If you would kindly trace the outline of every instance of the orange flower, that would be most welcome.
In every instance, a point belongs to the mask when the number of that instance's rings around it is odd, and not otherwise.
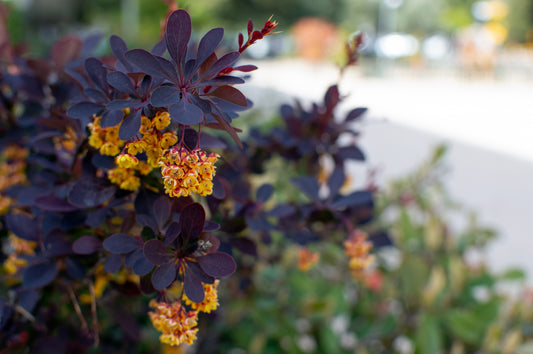
[[[155,328],[162,333],[159,339],[163,343],[175,346],[179,345],[183,343],[192,344],[196,339],[196,335],[198,330],[197,325],[197,319],[198,311],[186,311],[185,309],[179,301],[170,304],[163,302],[159,302],[151,300],[149,306],[155,310],[148,313],[152,323]]]
[[[299,249],[298,254],[298,267],[300,270],[305,272],[312,268],[312,267],[318,263],[320,257],[319,253],[315,252],[309,251],[309,249],[303,247]]]

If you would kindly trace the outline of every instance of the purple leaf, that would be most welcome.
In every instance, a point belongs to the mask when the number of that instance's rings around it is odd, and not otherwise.
[[[242,237],[231,238],[230,242],[232,246],[236,248],[242,252],[246,254],[253,255],[251,256],[257,257],[257,248],[256,243],[249,239],[250,238]]]
[[[172,82],[176,82],[179,80],[178,79],[175,66],[171,62],[164,58],[157,56],[155,56],[161,67],[165,74],[165,77],[169,79]]]
[[[132,267],[133,270],[136,275],[141,276],[148,274],[154,267],[145,257],[141,257],[136,261],[135,262]]]
[[[99,112],[104,108],[102,105],[93,102],[85,101],[77,103],[70,107],[67,111],[67,115],[74,118],[81,120],[82,124],[86,125],[91,117]]]
[[[337,194],[337,193],[344,183],[345,179],[345,175],[344,170],[342,167],[336,167],[331,175],[328,180],[329,193],[330,197],[331,197]]]
[[[257,66],[253,65],[241,65],[243,66],[238,66],[233,68],[233,70],[244,72],[250,72],[258,69]]]
[[[216,222],[208,220],[207,220],[204,225],[204,231],[216,231],[220,229],[220,224]]]
[[[196,62],[196,66],[197,68],[204,63],[207,58],[213,53],[220,43],[223,37],[224,33],[224,28],[214,28],[204,35],[199,44],[198,47]]]
[[[107,97],[101,90],[93,88],[87,88],[84,90],[84,94],[96,102],[103,102],[107,101]]]
[[[181,228],[181,232],[182,236],[185,240],[191,241],[199,237],[199,236],[203,230],[205,222],[205,211],[201,204],[197,203],[193,203],[186,206],[182,211],[180,215],[179,222]]]
[[[175,103],[180,101],[180,95],[178,89],[175,85],[165,85],[159,87],[154,90],[151,96],[151,104],[155,107],[164,107]]]
[[[329,111],[333,110],[340,101],[340,96],[337,85],[334,85],[329,87],[325,95],[325,102],[327,110]]]
[[[148,241],[144,244],[143,251],[144,255],[149,262],[154,265],[161,265],[169,261],[172,255],[167,249],[165,245],[159,239],[153,239]]]
[[[108,83],[112,86],[118,90],[131,95],[135,97],[136,93],[133,84],[131,80],[127,75],[119,71],[116,71],[108,73],[107,78]]]
[[[236,268],[236,264],[233,258],[228,254],[220,252],[209,254],[197,258],[198,263],[204,272],[211,276],[216,278],[228,276],[235,272]]]
[[[82,279],[86,274],[86,270],[84,266],[76,259],[71,258],[66,256],[65,261],[67,274],[71,277],[75,279]]]
[[[104,240],[103,245],[106,250],[112,253],[121,254],[128,253],[138,249],[143,246],[142,241],[138,238],[134,237],[124,234],[119,233],[110,236]]]
[[[99,250],[102,246],[102,242],[98,239],[93,236],[85,235],[76,240],[73,244],[72,247],[73,252],[77,254],[86,255],[91,254]]]
[[[42,287],[52,282],[55,278],[57,274],[57,267],[56,263],[50,263],[46,262],[46,263],[35,264],[30,266],[24,271],[23,280],[23,286],[26,288],[33,288]]]
[[[196,87],[214,86],[213,87],[224,85],[241,84],[246,82],[241,78],[233,76],[225,75],[223,76],[216,77],[210,80],[202,81],[193,85]]]
[[[281,204],[283,205],[278,205],[272,209],[267,213],[267,215],[280,218],[288,216],[292,214],[296,210],[294,206],[287,204]]]
[[[109,88],[106,80],[107,74],[107,70],[103,67],[103,63],[99,60],[95,58],[88,58],[85,62],[85,68],[87,73],[91,79],[96,85],[99,88],[104,92],[107,92]]]
[[[44,244],[44,249],[49,256],[60,256],[67,255],[72,253],[72,246],[66,239],[65,235],[62,232],[52,231],[44,238],[43,246]]]
[[[169,17],[167,23],[165,37],[169,54],[174,60],[179,65],[186,56],[187,47],[191,36],[192,28],[191,19],[188,13],[184,10],[180,10],[174,11]]]
[[[89,178],[82,178],[73,185],[68,193],[68,201],[75,206],[82,208],[87,208],[99,205],[109,200],[114,194],[117,189],[113,186],[109,186],[101,180]]]
[[[172,222],[167,228],[165,233],[164,244],[167,246],[171,244],[178,236],[180,232],[180,226],[178,222]]]
[[[271,197],[274,190],[273,186],[270,184],[264,184],[257,190],[256,195],[256,200],[261,202],[264,203]]]
[[[199,303],[203,301],[205,297],[205,294],[203,286],[201,282],[194,274],[190,269],[186,269],[184,276],[184,292],[188,299],[196,303]]]
[[[142,214],[137,214],[136,217],[137,221],[140,225],[148,227],[154,231],[154,232],[158,232],[158,228],[157,224],[154,219],[150,215]]]
[[[215,278],[208,275],[204,272],[196,262],[187,262],[188,269],[187,270],[191,272],[195,277],[203,283],[209,284],[213,284],[215,280]]]
[[[23,214],[8,214],[6,217],[7,229],[13,233],[18,237],[26,240],[33,241],[37,241],[39,238],[39,226],[36,220],[29,217]]]
[[[146,75],[142,78],[144,79],[141,81],[140,89],[139,90],[141,97],[147,97],[148,93],[151,91],[152,81],[152,77],[148,75]]]
[[[365,155],[357,146],[353,145],[351,146],[346,146],[339,148],[338,153],[339,156],[343,159],[352,159],[360,161],[364,161],[365,159]]]
[[[124,112],[121,110],[109,110],[111,111],[107,111],[102,114],[101,122],[100,123],[102,128],[113,127],[120,123],[122,120],[124,116]]]
[[[170,105],[168,110],[171,116],[172,121],[177,124],[188,125],[194,125],[202,122],[204,118],[204,115],[202,111],[199,107],[192,103],[191,103],[184,99],[183,98],[180,102]]]
[[[125,57],[133,64],[137,67],[143,72],[149,75],[156,77],[164,77],[170,79],[172,79],[167,77],[167,74],[160,64],[156,57],[147,51],[142,49],[133,49],[125,53]]]
[[[110,38],[110,47],[112,51],[115,56],[126,68],[129,72],[132,69],[130,64],[126,59],[124,54],[125,54],[128,49],[126,43],[119,37],[113,34]]]
[[[141,110],[132,113],[125,118],[122,122],[119,128],[119,139],[126,141],[134,137],[138,133],[141,126]]]
[[[151,51],[152,54],[160,56],[163,56],[166,51],[166,43],[164,38],[154,45],[154,46]]]
[[[106,108],[110,110],[120,110],[132,107],[134,104],[136,102],[130,99],[116,99],[106,104]]]
[[[151,280],[152,278],[152,283],[155,289],[161,290],[167,287],[172,284],[176,277],[176,266],[173,261],[164,264],[156,268],[156,269],[152,275]]]
[[[356,191],[346,196],[342,196],[331,203],[331,207],[335,209],[342,209],[348,207],[359,207],[363,206],[372,205],[373,201],[373,196],[371,192],[365,191]]]
[[[230,66],[236,62],[239,58],[240,57],[240,53],[235,51],[226,54],[216,61],[202,76],[203,78],[207,78],[213,76],[217,74],[222,70]]]
[[[345,122],[350,122],[355,120],[361,117],[367,110],[367,108],[355,108],[348,113],[345,119]]]
[[[171,207],[169,198],[163,195],[156,200],[153,206],[153,214],[158,225],[160,231],[163,230],[164,225],[168,219],[170,215],[170,211]]]
[[[221,86],[217,88],[213,91],[209,93],[209,96],[213,96],[217,97],[221,99],[237,105],[246,107],[248,105],[246,97],[237,89],[231,86],[224,85],[226,86]]]
[[[41,209],[49,211],[58,212],[68,212],[73,211],[79,209],[75,206],[74,206],[67,201],[54,195],[50,195],[46,196],[42,196],[35,199],[35,206]]]
[[[122,256],[119,254],[112,254],[107,257],[107,258],[104,264],[104,268],[107,272],[111,273],[115,273],[116,272],[120,269],[122,262]]]
[[[319,186],[318,182],[315,178],[308,176],[303,176],[301,177],[292,178],[291,181],[296,186],[309,197],[313,200],[319,200],[318,192],[319,190]]]

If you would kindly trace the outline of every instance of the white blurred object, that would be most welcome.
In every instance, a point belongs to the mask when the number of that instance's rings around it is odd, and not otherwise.
[[[445,36],[440,34],[435,34],[423,40],[422,47],[422,52],[425,57],[431,60],[436,60],[443,59],[449,52],[451,47],[449,39]]]
[[[394,59],[411,56],[417,53],[419,49],[419,44],[417,39],[413,36],[408,34],[398,33],[388,33],[390,34],[383,35],[377,38],[375,45],[376,54],[380,57],[386,57],[384,58]]]

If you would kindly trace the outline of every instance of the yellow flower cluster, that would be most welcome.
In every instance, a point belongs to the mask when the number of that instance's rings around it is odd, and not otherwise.
[[[91,132],[89,139],[89,145],[99,150],[102,155],[114,156],[120,153],[121,149],[125,144],[125,142],[119,138],[119,126],[102,128],[100,124],[101,117],[96,117],[93,122],[88,125]]]
[[[16,145],[10,145],[2,151],[0,159],[3,162],[0,162],[0,215],[6,214],[14,201],[6,195],[5,192],[8,188],[18,184],[22,184],[27,182],[27,178],[25,173],[26,165],[25,159],[26,159],[29,153],[27,149],[21,148]]]
[[[22,255],[33,255],[37,243],[19,238],[14,235],[10,233],[9,236],[9,241],[7,245],[7,250],[9,254],[8,258],[4,261],[3,266],[5,272],[10,275],[17,273],[20,268],[26,266],[27,262],[25,259],[20,257]]]
[[[187,311],[183,306],[179,300],[170,304],[163,302],[158,302],[155,300],[151,300],[149,306],[155,310],[148,313],[154,328],[161,332],[160,341],[163,343],[175,346],[179,345],[183,343],[192,344],[196,338],[197,330],[198,311]]]
[[[312,268],[312,267],[318,263],[320,257],[319,253],[310,251],[308,248],[303,247],[299,249],[298,254],[298,269],[305,272]]]
[[[188,306],[189,306],[194,310],[202,312],[209,313],[217,308],[219,304],[218,299],[217,289],[219,282],[218,278],[213,284],[207,284],[203,283],[205,294],[204,300],[200,303],[196,303],[187,298],[186,294],[183,294],[182,298]]]
[[[213,153],[207,154],[203,150],[197,149],[190,151],[183,147],[177,150],[171,149],[167,150],[162,157],[160,162],[164,185],[166,193],[173,197],[178,197],[187,196],[192,193],[196,193],[205,196],[211,194],[213,190],[213,185],[212,180],[215,173],[215,164],[220,155]]]
[[[349,258],[349,267],[352,272],[352,275],[356,278],[360,278],[363,273],[374,260],[374,256],[369,254],[369,253],[372,248],[372,243],[366,240],[368,237],[366,233],[356,230],[355,230],[344,243],[344,249],[346,254]]]

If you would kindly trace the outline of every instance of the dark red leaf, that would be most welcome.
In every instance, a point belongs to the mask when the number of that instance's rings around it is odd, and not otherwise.
[[[23,286],[26,288],[33,288],[42,287],[52,282],[55,278],[57,274],[57,266],[55,262],[51,263],[48,262],[31,265],[24,271],[23,278]]]
[[[62,70],[68,62],[72,61],[78,57],[81,51],[83,44],[80,38],[73,36],[68,36],[54,43],[51,50],[51,59],[55,64],[57,69]]]
[[[47,196],[42,196],[35,199],[35,206],[44,210],[58,212],[68,212],[73,211],[79,209],[75,206],[74,206],[67,201],[54,195],[49,195]]]
[[[235,272],[236,268],[236,264],[233,258],[228,254],[220,252],[215,252],[217,253],[208,254],[204,256],[196,258],[200,266],[205,273],[216,278],[228,276]]]
[[[184,276],[184,292],[188,299],[196,303],[199,303],[203,301],[205,297],[205,294],[203,286],[201,282],[194,274],[190,269],[186,269]]]
[[[156,269],[152,275],[151,280],[152,278],[152,283],[155,289],[161,290],[167,287],[172,284],[176,277],[177,270],[173,260],[169,262],[164,264],[156,268]]]
[[[188,205],[182,210],[180,214],[179,221],[182,237],[186,240],[191,241],[199,237],[199,236],[203,230],[205,222],[205,211],[201,204],[197,203],[193,203]]]
[[[247,30],[249,36],[252,33],[253,29],[253,23],[251,19],[250,18],[247,24]]]
[[[239,58],[240,57],[240,53],[235,51],[226,54],[216,61],[202,76],[202,78],[207,78],[217,74],[222,70],[230,66],[236,62]]]
[[[257,66],[253,65],[242,65],[240,66],[234,67],[233,70],[237,71],[246,72],[250,72],[258,69]]]
[[[148,241],[144,244],[143,251],[144,255],[149,262],[154,265],[161,265],[169,261],[172,255],[167,249],[165,245],[159,239],[153,239]]]
[[[241,106],[247,106],[248,104],[245,96],[237,89],[231,86],[222,86],[209,93],[210,96],[214,96],[234,104]]]
[[[239,33],[238,36],[238,47],[241,48],[243,44],[244,40],[244,37],[242,33]]]
[[[238,237],[236,238],[232,238],[230,241],[233,247],[237,248],[237,249],[246,254],[253,255],[251,256],[257,257],[257,248],[255,242],[254,242],[248,238],[244,237]]]
[[[223,118],[218,115],[214,114],[213,115],[213,116],[217,121],[219,125],[218,129],[222,129],[226,131],[233,139],[240,148],[243,149],[243,145],[235,129]]]
[[[102,246],[102,242],[98,239],[92,236],[86,235],[76,240],[72,246],[73,253],[85,255],[91,254],[99,250]]]
[[[168,51],[175,62],[179,64],[185,57],[188,44],[191,36],[192,28],[191,18],[185,10],[181,10],[174,11],[168,18],[165,35]]]
[[[184,99],[183,98],[180,102],[170,105],[169,109],[168,109],[171,116],[172,121],[177,124],[188,125],[195,125],[202,122],[204,119],[204,114],[202,110],[197,106],[195,104],[191,103]]]
[[[119,139],[126,141],[134,137],[138,133],[141,126],[141,110],[132,113],[125,118],[122,122],[119,128]]]
[[[263,34],[259,31],[257,30],[253,32],[251,38],[251,42],[254,42],[263,38]]]
[[[139,238],[133,237],[129,235],[120,233],[116,234],[110,236],[104,240],[103,245],[106,250],[112,253],[121,254],[128,253],[133,251],[143,246],[143,242]]]
[[[189,271],[199,280],[203,283],[208,284],[213,284],[215,280],[215,278],[208,275],[202,270],[198,264],[198,263],[194,262],[190,261],[192,262],[187,262],[188,270]]]

